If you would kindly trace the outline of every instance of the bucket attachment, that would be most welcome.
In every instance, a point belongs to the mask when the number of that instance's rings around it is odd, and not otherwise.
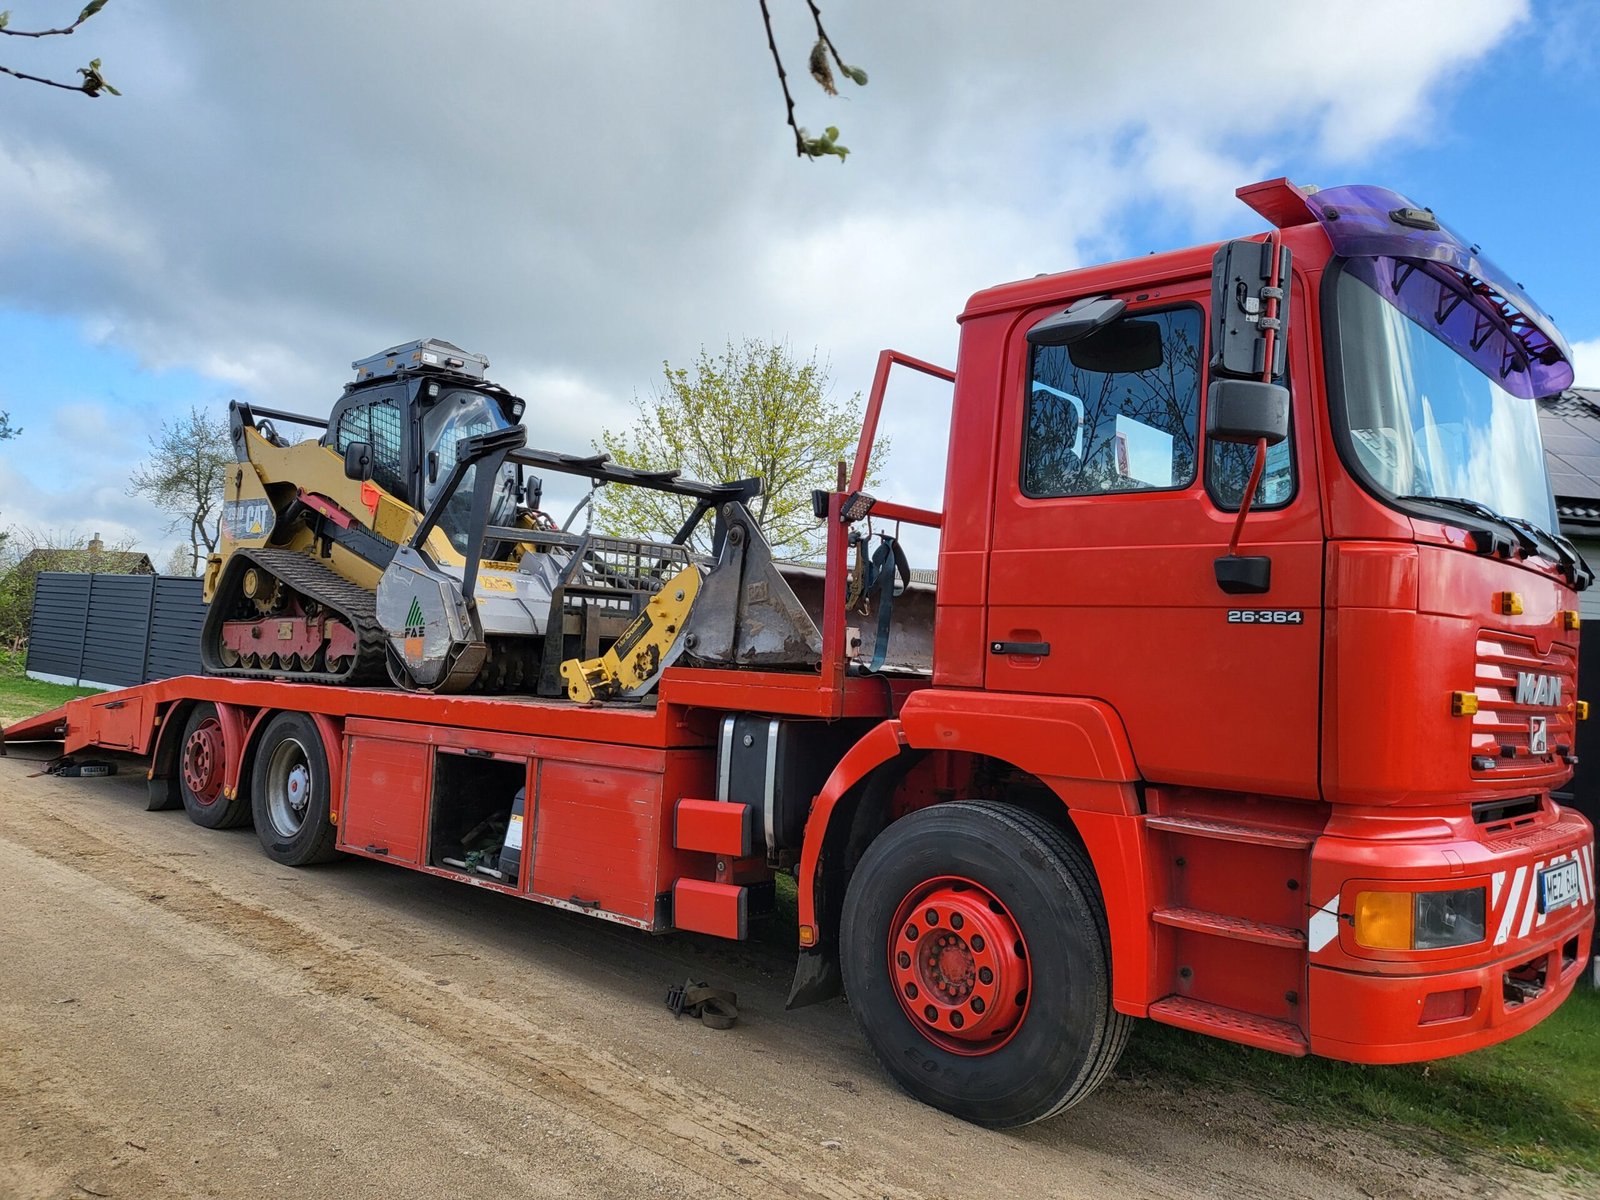
[[[821,660],[821,639],[817,627],[775,565],[769,546],[742,503],[728,502],[719,510],[725,533],[717,563],[704,580],[685,628],[683,662],[697,665],[759,667],[817,667]]]

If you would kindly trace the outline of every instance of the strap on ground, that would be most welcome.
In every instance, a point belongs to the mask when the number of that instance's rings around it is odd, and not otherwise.
[[[734,1024],[738,1016],[735,993],[726,989],[713,988],[703,983],[697,983],[690,979],[680,986],[673,987],[667,995],[666,1004],[674,1013],[675,1017],[685,1015],[698,1019],[710,1029],[728,1029]]]

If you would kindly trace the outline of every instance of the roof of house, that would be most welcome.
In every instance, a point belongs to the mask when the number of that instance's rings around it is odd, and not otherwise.
[[[15,569],[31,575],[46,571],[117,574],[156,574],[149,556],[141,552],[113,550],[92,551],[81,548],[38,548],[31,551],[20,561]]]
[[[1600,534],[1600,390],[1575,388],[1538,402],[1540,427],[1552,489],[1556,499],[1558,516],[1566,534]]]

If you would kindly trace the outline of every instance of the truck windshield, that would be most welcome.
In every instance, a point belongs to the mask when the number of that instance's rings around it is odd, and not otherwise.
[[[1528,363],[1491,310],[1476,303],[1469,282],[1409,260],[1378,257],[1347,260],[1335,281],[1336,341],[1342,381],[1342,407],[1354,469],[1380,493],[1392,498],[1465,500],[1554,534],[1557,524],[1534,404],[1528,397]]]
[[[456,463],[456,447],[459,439],[510,427],[498,404],[480,393],[464,390],[451,391],[425,412],[421,422],[425,455],[437,455],[436,471],[431,458],[426,459],[424,498],[427,509],[432,507]],[[448,503],[438,525],[458,551],[466,553],[476,464],[472,465]],[[516,468],[506,463],[490,500],[489,521],[493,524],[510,524],[515,518]]]

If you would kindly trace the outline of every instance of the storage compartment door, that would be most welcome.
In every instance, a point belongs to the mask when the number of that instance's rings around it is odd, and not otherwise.
[[[348,739],[346,779],[338,843],[341,849],[377,854],[399,862],[415,864],[420,861],[432,750],[431,746],[356,735]]]

